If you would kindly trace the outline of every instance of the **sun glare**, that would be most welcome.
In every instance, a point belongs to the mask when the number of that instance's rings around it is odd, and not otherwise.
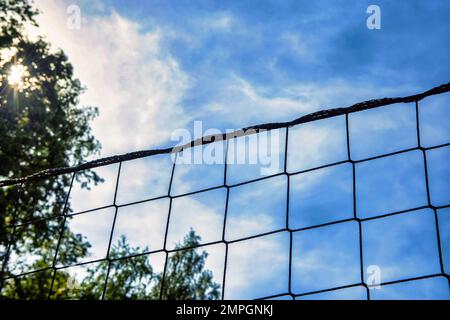
[[[29,74],[27,69],[28,68],[22,65],[18,64],[12,66],[8,75],[8,82],[11,86],[18,87],[22,87],[24,84],[24,80]]]

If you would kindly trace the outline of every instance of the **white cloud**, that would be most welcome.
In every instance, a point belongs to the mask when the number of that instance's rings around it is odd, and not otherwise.
[[[205,18],[195,20],[199,27],[204,28],[206,29],[204,30],[225,31],[229,31],[233,26],[236,23],[235,19],[231,14],[227,13],[221,13],[217,14],[209,15],[209,16]]]
[[[287,168],[289,172],[294,172],[318,167],[336,162],[347,160],[347,148],[346,135],[345,118],[342,116],[338,117],[329,118],[303,124],[290,128],[289,132],[289,136],[287,160]]]
[[[406,86],[401,88],[397,87],[381,87],[364,83],[353,83],[340,79],[321,82],[291,82],[274,93],[273,88],[256,86],[239,75],[232,74],[222,81],[220,88],[207,104],[203,107],[197,116],[205,118],[209,116],[235,128],[267,122],[288,121],[312,112],[335,107],[345,107],[361,101],[395,95],[399,92],[414,92],[413,88]]]
[[[184,238],[188,233],[191,228],[201,237],[201,243],[207,243],[222,240],[223,224],[225,208],[226,193],[221,190],[217,191],[211,191],[198,194],[194,196],[187,196],[174,199],[172,204],[170,221],[167,238],[168,249],[174,249],[177,243],[181,243]],[[208,199],[215,201],[207,201]]]
[[[153,147],[167,141],[172,130],[183,125],[187,118],[180,104],[184,93],[189,87],[190,80],[173,57],[161,47],[161,43],[164,33],[158,29],[143,31],[138,23],[131,21],[115,12],[97,16],[90,16],[81,10],[82,18],[81,30],[71,30],[66,27],[66,5],[62,2],[51,0],[42,0],[37,4],[42,13],[38,18],[40,30],[54,46],[62,48],[74,66],[75,74],[88,89],[81,99],[81,104],[99,106],[100,116],[93,124],[93,132],[103,145],[103,155],[109,155]]]
[[[89,250],[89,255],[78,259],[79,262],[95,261],[94,260],[106,258],[108,249],[109,239],[113,223],[113,220],[115,212],[115,208],[108,208],[99,210],[73,216],[67,220],[65,226],[68,226],[74,234],[82,234],[85,240],[87,240],[92,246]],[[69,246],[65,245],[66,246],[61,246],[61,250],[65,249]],[[65,242],[65,239],[61,240]]]
[[[310,61],[313,59],[313,55],[311,50],[311,46],[307,46],[305,40],[298,34],[293,33],[289,32],[285,32],[281,37],[281,39],[286,46],[286,49],[293,53],[299,57],[305,60]]]
[[[118,164],[113,164],[111,165],[105,166],[93,169],[93,171],[99,175],[104,181],[96,185],[91,182],[89,190],[81,187],[81,183],[75,180],[70,192],[70,199],[69,199],[73,213],[77,213],[102,207],[112,205],[114,202],[114,194],[118,171]],[[85,181],[82,178],[81,181]]]
[[[140,201],[163,196],[168,194],[169,186],[173,165],[169,155],[165,156],[155,156],[123,162],[121,168],[118,188],[117,193],[117,203],[122,205],[128,203],[136,201]]]
[[[202,109],[198,114],[204,119],[210,116],[228,123],[233,128],[237,128],[259,123],[265,121],[278,120],[287,116],[285,115],[292,115],[300,112],[304,113],[307,109],[303,106],[301,102],[286,96],[284,96],[281,92],[279,96],[271,97],[260,92],[248,81],[236,75],[232,75],[222,83],[221,89]]]
[[[114,229],[114,235],[111,243],[116,245],[122,235],[126,236],[128,241],[132,247],[138,247],[142,250],[147,247],[147,250],[154,251],[163,249],[164,242],[164,238],[169,210],[169,202],[168,198],[156,200],[119,208]]]
[[[55,46],[63,48],[75,68],[76,75],[88,89],[81,99],[82,104],[99,106],[101,115],[93,124],[94,135],[103,143],[103,156],[158,146],[168,141],[171,133],[175,128],[184,127],[193,118],[200,117],[206,121],[225,122],[236,128],[266,121],[285,121],[319,109],[337,106],[345,106],[358,101],[381,96],[393,92],[398,92],[399,88],[375,90],[366,84],[354,85],[342,80],[327,81],[323,83],[290,83],[276,92],[254,84],[240,75],[232,73],[215,88],[210,88],[210,101],[188,115],[182,108],[182,99],[194,80],[183,71],[176,60],[161,44],[164,39],[173,39],[173,31],[164,26],[145,31],[138,23],[130,20],[115,12],[108,13],[103,8],[101,15],[90,15],[82,10],[81,30],[71,30],[66,27],[67,14],[64,2],[53,0],[41,0],[38,5],[42,12],[38,19],[40,30]],[[231,30],[239,21],[228,12],[221,12],[209,17],[193,21],[201,30]],[[308,53],[300,35],[287,33],[282,35],[282,40],[288,43],[301,54],[307,57]]]
[[[237,242],[229,245],[226,280],[225,287],[225,299],[253,299],[287,292],[289,260],[288,239],[287,233],[277,233],[240,242]]]

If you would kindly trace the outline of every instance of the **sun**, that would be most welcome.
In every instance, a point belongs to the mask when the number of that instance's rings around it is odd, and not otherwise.
[[[20,88],[24,86],[25,78],[29,76],[29,73],[27,67],[20,64],[14,64],[10,69],[8,76],[8,84],[14,87]]]

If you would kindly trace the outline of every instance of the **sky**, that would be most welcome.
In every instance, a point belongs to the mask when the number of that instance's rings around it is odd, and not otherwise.
[[[122,164],[118,181],[118,164],[96,169],[106,181],[88,191],[75,185],[70,195],[73,212],[78,214],[69,221],[73,231],[82,233],[93,245],[88,261],[105,257],[115,212],[113,204],[119,205],[113,240],[125,233],[132,245],[152,251],[162,250],[167,226],[167,249],[172,249],[192,226],[202,238],[202,244],[221,242],[201,247],[208,252],[207,266],[221,285],[226,262],[225,298],[258,298],[276,295],[286,299],[290,280],[293,294],[306,294],[333,287],[349,286],[343,289],[303,296],[311,299],[366,298],[366,291],[361,285],[359,235],[359,224],[351,218],[369,219],[361,223],[364,258],[364,281],[368,281],[367,267],[379,266],[382,282],[439,274],[440,266],[435,214],[438,218],[445,272],[450,269],[450,210],[443,208],[434,211],[423,206],[448,206],[450,201],[449,146],[425,151],[429,181],[425,179],[424,152],[416,150],[355,164],[355,204],[353,200],[353,166],[345,160],[361,160],[418,146],[415,105],[410,103],[388,106],[349,115],[350,150],[347,149],[345,117],[340,116],[291,127],[287,136],[285,128],[272,132],[272,145],[266,146],[267,137],[235,139],[234,155],[270,154],[275,164],[269,171],[273,177],[248,183],[264,176],[261,163],[233,164],[229,154],[225,154],[222,142],[216,143],[218,158],[228,160],[227,173],[223,163],[190,165],[177,158],[172,182],[173,159],[165,155],[129,161]],[[450,65],[448,61],[450,32],[445,21],[450,14],[450,5],[444,1],[376,1],[381,10],[381,30],[369,30],[366,25],[368,1],[264,1],[174,1],[76,1],[38,0],[40,30],[54,46],[64,50],[74,66],[76,75],[87,88],[81,99],[81,104],[98,106],[101,115],[93,123],[94,134],[103,145],[102,156],[177,144],[171,139],[175,129],[184,128],[194,136],[194,121],[202,121],[203,129],[215,128],[223,131],[264,122],[287,121],[321,109],[346,106],[370,99],[414,94],[449,81]],[[450,93],[424,99],[419,105],[420,146],[431,147],[450,142],[450,127],[447,120],[450,109]],[[377,299],[414,298],[450,298],[449,283],[443,276],[388,285],[372,290],[371,297]],[[80,29],[67,28],[67,7],[75,3],[81,10]],[[159,271],[164,264],[164,253],[151,254]],[[292,229],[292,277],[289,281],[290,235],[284,228]],[[404,210],[409,212],[371,220],[375,217]],[[342,222],[320,228],[311,227],[336,221]],[[222,240],[230,241],[225,261],[225,245]],[[227,201],[225,182],[231,186]]]
[[[103,145],[102,156],[173,144],[170,138],[174,128],[185,128],[191,131],[195,120],[202,120],[204,128],[235,129],[263,122],[289,120],[317,110],[348,105],[368,99],[413,94],[447,82],[450,69],[448,61],[450,32],[445,22],[450,13],[450,6],[444,1],[411,1],[407,2],[377,1],[381,11],[381,30],[369,30],[366,25],[368,1],[318,1],[310,2],[288,1],[279,2],[229,1],[124,1],[38,0],[37,5],[43,13],[38,17],[40,34],[45,34],[54,45],[63,49],[75,67],[75,72],[87,89],[81,100],[82,104],[98,106],[101,115],[94,123],[94,133]],[[80,7],[81,24],[79,29],[67,28],[69,4]]]

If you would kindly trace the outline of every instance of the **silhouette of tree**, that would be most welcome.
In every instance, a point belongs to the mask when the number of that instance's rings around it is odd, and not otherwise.
[[[37,25],[34,19],[37,12],[27,0],[0,1],[0,179],[12,177],[26,176],[40,170],[77,164],[90,155],[98,152],[100,146],[91,133],[90,122],[97,114],[97,109],[89,107],[80,107],[78,99],[83,90],[81,84],[73,75],[73,68],[65,55],[61,50],[54,52],[43,38],[31,39],[25,33],[25,24]],[[71,176],[65,175],[57,178],[45,179],[25,184],[20,193],[18,187],[5,187],[0,189],[0,262],[7,260],[5,255],[12,233],[12,225],[57,216],[63,212],[68,187],[71,180]],[[11,275],[14,270],[51,267],[52,259],[48,257],[54,244],[54,238],[48,237],[57,233],[61,225],[59,219],[50,219],[17,228],[11,249],[11,257],[36,256],[40,258],[32,264],[15,261],[7,264],[3,270],[5,276]],[[70,244],[75,253],[66,255],[61,263],[69,263],[77,260],[77,254],[87,251],[88,245],[75,235],[68,232],[67,236],[71,238]],[[86,187],[89,182],[97,183],[102,180],[90,170],[80,174],[77,178]]]
[[[213,276],[211,270],[204,270],[206,260],[208,255],[206,251],[199,253],[197,249],[180,250],[183,248],[191,248],[199,245],[201,238],[191,229],[184,239],[182,244],[177,244],[175,248],[177,251],[168,259],[165,277],[161,274],[156,275],[156,282],[160,285],[154,286],[154,291],[158,291],[162,283],[162,299],[167,300],[183,299],[184,300],[208,300],[219,299],[220,291],[220,287],[217,283],[213,282]],[[162,282],[164,277],[164,284]]]
[[[102,263],[98,266],[87,270],[87,277],[83,279],[78,292],[80,298],[85,299],[97,299],[102,296],[104,286],[98,286],[105,282],[108,275],[105,298],[108,299],[140,299],[138,300],[149,299],[148,294],[154,279],[153,269],[147,256],[142,255],[120,260],[111,263],[109,269],[109,275],[108,272],[108,263]],[[111,247],[110,258],[112,260],[136,255],[144,251],[148,251],[147,247],[142,250],[138,247],[133,248],[128,243],[125,236],[122,235],[116,244]]]
[[[110,257],[111,263],[101,262],[87,269],[86,276],[80,279],[72,279],[68,273],[63,271],[54,286],[52,298],[61,299],[100,299],[106,287],[104,299],[132,299],[145,300],[149,299],[184,300],[203,300],[220,299],[220,285],[213,281],[213,273],[209,270],[205,270],[205,263],[208,255],[206,251],[199,252],[199,249],[181,249],[199,246],[201,239],[192,229],[185,237],[182,243],[176,245],[176,251],[168,257],[165,277],[163,272],[155,273],[150,261],[149,255],[141,255],[140,253],[148,251],[148,248],[131,247],[128,243],[125,236],[121,236],[117,243],[111,247]],[[104,285],[107,278],[106,286]]]
[[[34,16],[38,13],[27,0],[0,1],[0,137],[0,179],[23,176],[48,168],[65,166],[79,163],[88,156],[97,152],[100,146],[91,133],[89,122],[98,114],[95,108],[78,106],[78,98],[83,89],[80,83],[73,75],[73,68],[62,51],[52,51],[49,44],[42,38],[31,40],[24,31],[26,24],[37,26]],[[19,187],[5,187],[0,189],[0,268],[6,260],[6,251],[9,241],[13,242],[10,253],[9,262],[3,269],[3,276],[10,276],[32,270],[37,270],[49,267],[53,261],[55,238],[61,227],[61,219],[50,219],[22,226],[16,229],[12,240],[12,225],[60,215],[63,211],[71,177],[67,175],[56,178],[48,179],[25,184],[19,194]],[[19,298],[43,298],[51,283],[45,272],[9,280],[1,295]],[[80,235],[76,235],[67,230],[65,236],[70,240],[66,242],[65,255],[59,258],[62,264],[69,264],[77,261],[79,257],[85,255],[89,246]],[[86,188],[89,182],[97,183],[102,180],[90,170],[76,176]],[[30,262],[24,257],[35,257],[35,261]],[[55,281],[62,280],[57,277]]]

